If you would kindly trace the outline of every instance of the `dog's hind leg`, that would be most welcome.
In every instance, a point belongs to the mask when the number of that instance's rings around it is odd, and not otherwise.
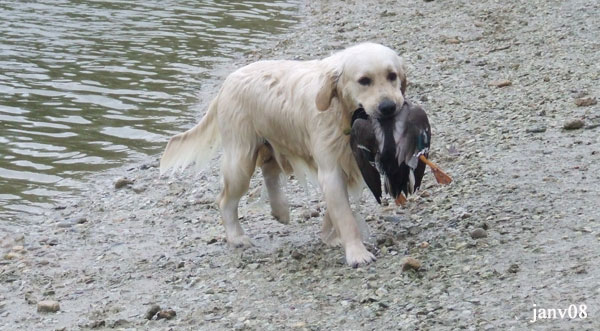
[[[244,248],[252,246],[250,239],[244,234],[238,219],[238,207],[240,199],[248,190],[250,179],[254,171],[256,164],[256,155],[255,148],[239,148],[242,146],[235,146],[238,148],[226,148],[232,146],[224,146],[224,150],[222,170],[224,185],[223,189],[219,196],[218,201],[225,230],[228,244],[235,248]]]
[[[282,170],[273,154],[272,149],[273,148],[266,144],[259,147],[259,163],[261,163],[261,169],[264,179],[265,185],[267,189],[272,214],[277,221],[283,224],[288,224],[290,220],[289,203],[281,187],[280,181]]]

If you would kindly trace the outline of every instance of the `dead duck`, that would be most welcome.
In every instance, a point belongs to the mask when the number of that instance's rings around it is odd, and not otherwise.
[[[350,136],[350,145],[358,166],[365,182],[373,194],[379,204],[381,204],[382,189],[381,186],[381,180],[376,157],[379,149],[379,143],[375,135],[374,129],[369,117],[363,109],[358,109],[353,115]]]
[[[357,110],[353,115],[350,133],[350,142],[352,150],[364,180],[376,199],[380,204],[382,195],[380,173],[384,175],[386,192],[392,196],[397,204],[406,204],[406,195],[412,194],[420,187],[426,166],[430,166],[439,184],[448,184],[452,179],[428,159],[431,137],[431,130],[427,115],[422,107],[405,101],[402,107],[389,112],[383,112],[373,116],[369,116],[361,109]]]

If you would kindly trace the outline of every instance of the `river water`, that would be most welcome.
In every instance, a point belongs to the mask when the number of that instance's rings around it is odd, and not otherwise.
[[[159,153],[164,147],[168,138],[198,117],[199,91],[211,81],[215,84],[214,68],[225,66],[249,51],[266,47],[296,22],[298,1],[101,0],[70,0],[4,1],[0,5],[0,221],[17,221],[28,214],[43,212],[58,196],[73,195],[86,185],[85,176],[102,170],[132,162],[141,157]]]

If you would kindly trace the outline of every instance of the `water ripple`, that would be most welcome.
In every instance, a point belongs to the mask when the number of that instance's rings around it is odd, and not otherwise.
[[[0,3],[0,137],[0,220],[10,220],[25,212],[37,213],[50,205],[52,199],[62,194],[72,194],[85,185],[83,180],[88,174],[134,160],[142,156],[160,152],[169,136],[197,117],[197,96],[203,82],[213,79],[211,73],[214,65],[225,63],[249,50],[261,47],[295,22],[297,1],[198,1],[194,0],[150,2],[141,0],[117,1],[40,0],[33,2],[6,0]]]

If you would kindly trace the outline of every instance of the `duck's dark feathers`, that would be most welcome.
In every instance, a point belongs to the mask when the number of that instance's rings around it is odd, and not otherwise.
[[[380,175],[377,169],[375,156],[376,157],[378,147],[378,143],[373,128],[370,121],[367,116],[367,119],[361,118],[357,118],[353,120],[350,139],[351,148],[365,182],[375,197],[378,203],[381,203],[381,198],[382,192]]]
[[[429,122],[425,111],[419,106],[407,102],[392,116],[376,118],[371,118],[363,111],[358,110],[353,114],[351,136],[351,147],[365,181],[379,203],[381,195],[381,184],[378,169],[384,174],[386,192],[396,199],[401,193],[411,194],[420,187],[425,170],[426,165],[418,159],[423,153],[427,158],[431,141],[431,132]]]

